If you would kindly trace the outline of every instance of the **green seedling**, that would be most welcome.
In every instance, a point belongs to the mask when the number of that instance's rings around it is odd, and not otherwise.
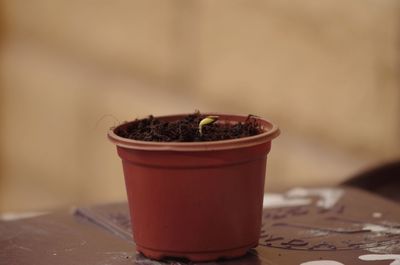
[[[201,120],[198,127],[199,127],[199,132],[201,136],[202,134],[202,128],[206,125],[212,124],[213,123],[218,120],[219,117],[217,116],[207,116],[207,117]]]

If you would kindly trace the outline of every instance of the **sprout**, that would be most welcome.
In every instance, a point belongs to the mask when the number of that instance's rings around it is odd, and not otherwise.
[[[207,117],[201,120],[198,127],[199,127],[199,132],[201,136],[202,134],[202,130],[203,126],[214,123],[219,117],[217,116],[207,116]]]

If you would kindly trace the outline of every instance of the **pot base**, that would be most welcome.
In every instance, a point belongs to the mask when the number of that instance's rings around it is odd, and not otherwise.
[[[157,250],[151,249],[137,245],[136,249],[145,256],[149,258],[157,260],[161,260],[167,258],[184,258],[196,262],[214,261],[220,259],[230,259],[240,257],[245,255],[251,248],[255,248],[259,243],[255,243],[243,247],[232,249],[216,251],[204,252],[176,252]]]

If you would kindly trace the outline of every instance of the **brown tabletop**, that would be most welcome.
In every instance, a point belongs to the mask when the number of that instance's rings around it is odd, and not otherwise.
[[[229,265],[241,264],[258,265],[278,264],[291,265],[319,265],[393,264],[400,265],[400,206],[396,203],[362,191],[353,189],[327,188],[323,189],[294,189],[282,194],[270,194],[266,196],[263,217],[263,225],[258,247],[252,250],[245,256],[238,259],[209,262],[215,264],[219,263]],[[79,208],[68,211],[61,211],[32,218],[13,221],[0,221],[0,264],[58,264],[62,265],[71,264],[77,265],[84,264],[120,264],[159,265],[175,263],[191,263],[179,260],[152,261],[135,252],[135,247],[131,234],[129,214],[126,202],[113,204]]]

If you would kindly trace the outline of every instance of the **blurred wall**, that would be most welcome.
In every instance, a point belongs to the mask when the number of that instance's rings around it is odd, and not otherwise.
[[[278,191],[296,185],[335,185],[363,167],[400,157],[400,89],[399,70],[400,0],[314,1],[195,1],[103,1],[3,0],[0,7],[4,30],[1,54],[0,211],[10,211],[46,209],[73,204],[102,202],[125,199],[121,164],[113,146],[104,138],[107,129],[117,123],[149,114],[163,114],[199,110],[255,114],[270,118],[279,124],[283,133],[275,143],[269,158],[267,190]]]

